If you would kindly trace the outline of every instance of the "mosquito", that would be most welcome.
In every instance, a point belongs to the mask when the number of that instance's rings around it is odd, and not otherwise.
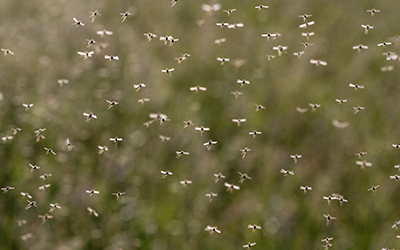
[[[261,132],[259,132],[255,130],[251,132],[248,133],[253,136],[253,139],[255,139],[256,135],[259,135],[263,133]]]
[[[53,150],[54,149],[44,147],[44,148],[46,151],[46,155],[49,155],[47,154],[52,153],[53,155],[57,155],[56,154]]]
[[[77,54],[84,58],[84,60],[85,60],[90,57],[92,57],[92,56],[94,53],[94,51],[89,51],[91,52],[86,51],[82,52],[78,51]]]
[[[157,37],[157,35],[150,32],[142,34],[147,38],[149,42],[153,40],[152,39]]]
[[[120,13],[121,17],[121,23],[125,21],[128,16],[133,15],[128,11],[124,12],[126,13]]]
[[[97,118],[96,114],[95,116],[92,112],[88,113],[83,113],[83,114],[86,118],[85,122],[88,123],[91,119],[92,118],[98,119]]]
[[[225,176],[221,173],[217,173],[219,174],[214,174],[215,179],[215,183],[217,183],[222,177],[224,180]]]
[[[82,26],[84,26],[84,23],[82,21],[78,20],[74,17],[73,19],[74,23],[73,25],[75,25],[75,27]]]
[[[122,195],[125,195],[125,192],[116,192],[118,193],[113,193],[111,194],[116,196],[116,200],[119,200]]]
[[[242,123],[247,121],[245,120],[247,119],[232,119],[232,123],[233,122],[237,123],[237,126],[241,126]]]
[[[117,103],[119,102],[113,101],[106,100],[106,101],[109,105],[108,104],[108,109],[110,109],[116,105],[120,103]]]
[[[228,191],[231,192],[235,189],[236,190],[240,190],[240,187],[233,184],[232,184],[225,182],[224,185],[225,186],[227,187],[227,193]]]
[[[167,176],[172,175],[174,174],[168,170],[169,171],[160,171],[162,175],[162,179],[165,179]]]
[[[169,69],[167,68],[165,69],[160,71],[167,74],[171,77],[171,72],[174,71],[174,68]]]
[[[89,17],[91,19],[91,23],[93,23],[95,20],[97,16],[101,16],[101,14],[99,14],[98,10],[96,10],[92,12],[88,12],[91,14]]]
[[[217,141],[213,141],[210,139],[209,141],[203,144],[203,145],[207,147],[208,151],[212,150],[211,149],[211,146],[217,144]]]
[[[115,60],[119,60],[119,57],[118,56],[110,55],[105,55],[104,57],[105,59],[110,61]]]
[[[251,231],[255,232],[257,229],[260,230],[262,229],[261,226],[255,224],[253,225],[249,224],[247,227],[248,228],[253,230]]]

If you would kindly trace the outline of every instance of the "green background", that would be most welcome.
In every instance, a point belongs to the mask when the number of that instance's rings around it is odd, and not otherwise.
[[[344,0],[220,1],[221,10],[210,13],[203,12],[200,1],[180,0],[172,9],[168,0],[108,1],[45,0],[39,1],[3,0],[0,4],[0,47],[10,49],[15,55],[0,56],[0,130],[2,136],[11,135],[14,127],[23,128],[12,140],[0,145],[0,187],[12,186],[16,189],[0,195],[0,249],[241,249],[248,242],[257,242],[253,249],[322,249],[321,238],[333,237],[333,249],[376,249],[398,247],[397,231],[390,226],[400,218],[399,183],[388,177],[398,172],[393,166],[399,163],[399,150],[391,146],[400,142],[398,62],[387,61],[381,53],[399,50],[398,1]],[[76,53],[86,50],[86,38],[109,45],[104,50],[96,51],[92,58],[85,60]],[[143,34],[148,32],[180,39],[171,46],[166,46],[157,38],[149,43]],[[160,112],[172,119],[161,127],[156,120],[148,129],[142,124],[150,119],[148,114]],[[241,190],[227,193],[223,182],[238,184],[239,172],[246,173],[253,179],[240,184]],[[301,32],[315,32],[304,55],[299,60],[293,53],[304,49]],[[322,197],[340,192],[349,202],[341,206],[335,200],[329,207]],[[38,216],[48,212],[50,203],[57,203],[62,207],[44,225]],[[355,152],[369,152],[362,158],[374,164],[371,168],[359,169]],[[278,54],[271,48],[278,45],[289,46],[287,53],[268,61],[266,54]],[[211,129],[202,135],[191,126],[183,130],[183,122],[188,120]],[[312,14],[314,25],[304,30],[300,29],[301,14]],[[27,203],[19,192],[29,192],[39,206],[25,210]],[[233,30],[216,26],[216,22],[243,23],[244,27]],[[210,235],[203,229],[208,225],[217,226],[223,233]],[[347,128],[339,129],[332,125],[333,119],[350,122]],[[281,36],[269,42],[260,34],[280,32]],[[34,131],[45,127],[44,140],[36,142]],[[320,59],[329,63],[326,67],[311,65],[309,59]],[[93,112],[98,118],[86,123],[82,112]],[[207,87],[207,91],[196,94],[188,89],[197,85]],[[113,31],[113,36],[99,37],[95,32],[104,29]],[[89,12],[97,9],[101,15],[90,24]],[[192,56],[179,65],[175,59],[187,52]],[[217,141],[210,152],[202,144],[210,139]],[[323,213],[338,217],[327,227]],[[284,177],[279,172],[281,168],[295,171],[295,175]],[[189,151],[190,155],[175,159],[175,150]],[[215,184],[213,173],[225,174],[227,178]],[[387,48],[377,47],[378,42],[398,40]],[[351,48],[361,43],[370,47],[359,53]],[[121,136],[124,140],[115,147],[109,137]],[[108,146],[109,151],[98,156],[97,145]],[[361,24],[369,24],[375,27],[366,36]],[[160,170],[171,170],[174,174],[162,180]],[[108,62],[103,55],[117,55],[121,60]],[[67,137],[76,147],[69,153],[65,144]],[[133,14],[122,23],[120,14],[128,10]],[[356,91],[348,87],[349,82],[366,86]],[[241,88],[236,79],[247,79],[252,83]],[[240,150],[248,146],[252,150],[242,160]],[[108,110],[107,100],[117,100],[120,104]],[[85,23],[84,27],[73,27],[73,17]],[[118,202],[112,194],[119,191],[127,193]],[[216,57],[228,57],[231,61],[221,66]],[[56,81],[61,78],[69,79],[69,84],[60,87]],[[51,147],[58,155],[45,155],[44,147]],[[300,154],[304,157],[294,164],[290,154]],[[303,184],[314,189],[305,194],[298,188]],[[262,229],[253,233],[248,224],[262,225]],[[136,92],[132,84],[146,83],[146,87]],[[322,104],[315,112],[310,112],[309,103]],[[90,197],[85,190],[97,189],[101,194]],[[366,190],[373,185],[380,185],[376,195]],[[219,193],[210,203],[205,194],[210,192]],[[98,219],[88,213],[87,206],[99,212]],[[239,128],[231,119],[247,118]],[[178,182],[191,179],[194,183],[183,188]],[[381,10],[373,18],[366,10],[373,8]],[[394,71],[381,72],[380,67],[394,65]],[[160,71],[166,68],[175,68],[170,77]],[[37,189],[46,182],[52,185],[45,192]],[[158,135],[171,136],[171,141],[162,143]],[[222,10],[231,8],[238,10],[228,17]],[[44,182],[38,177],[50,172],[53,176]],[[269,9],[257,11],[255,5],[268,4]],[[237,99],[229,92],[240,90],[244,94]],[[22,103],[35,103],[29,111],[24,110]],[[367,108],[355,115],[352,108],[358,106]],[[255,130],[263,132],[254,139],[248,133]],[[29,163],[41,166],[31,174]],[[226,42],[218,46],[213,41],[226,37]],[[152,100],[142,105],[136,101],[145,97]],[[255,104],[262,104],[266,109],[255,112]],[[305,114],[297,112],[296,107],[309,108]],[[30,232],[33,237],[26,241],[20,239]],[[336,98],[349,100],[338,106]],[[17,220],[27,220],[26,224],[18,227]]]

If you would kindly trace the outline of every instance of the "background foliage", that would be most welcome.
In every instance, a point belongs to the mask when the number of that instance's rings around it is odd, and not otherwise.
[[[0,187],[12,186],[16,189],[0,195],[0,249],[239,249],[248,242],[257,242],[253,249],[323,249],[321,239],[331,235],[335,249],[374,249],[398,247],[397,231],[390,226],[399,218],[399,183],[389,179],[397,171],[393,166],[399,163],[399,151],[391,146],[400,137],[398,62],[386,61],[383,52],[399,50],[397,42],[386,49],[375,45],[381,42],[398,40],[398,1],[346,0],[219,1],[222,7],[218,12],[206,13],[200,6],[218,2],[180,1],[172,8],[167,0],[74,1],[58,0],[26,1],[4,0],[0,2],[0,47],[9,49],[16,54],[0,57],[0,129],[2,136],[12,135],[12,128],[19,127],[23,130],[0,146]],[[304,55],[299,60],[293,53],[304,49],[300,14],[311,14],[315,24],[304,31],[315,32]],[[109,44],[104,50],[96,50],[93,57],[83,61],[76,52],[86,50],[86,38]],[[148,129],[144,125],[149,113],[165,113],[172,120],[161,127],[156,120]],[[237,172],[244,172],[253,178],[240,185],[241,191],[225,192],[224,181],[237,184],[240,177]],[[150,42],[142,35],[149,31],[160,36],[171,35],[180,41],[166,47],[158,38]],[[349,202],[341,206],[335,201],[329,206],[321,197],[340,192]],[[44,225],[38,216],[48,212],[49,204],[56,202],[62,205]],[[183,121],[190,120],[211,129],[202,136],[191,126],[183,130]],[[287,53],[268,62],[266,54],[277,54],[271,47],[279,45],[290,46]],[[371,168],[361,169],[355,163],[359,151],[368,151],[364,159],[374,164]],[[217,28],[216,23],[222,21],[231,23],[242,22],[245,26],[234,30]],[[19,192],[29,192],[39,207],[25,210],[27,203]],[[260,34],[278,32],[283,35],[268,43]],[[33,131],[46,127],[45,139],[37,142]],[[328,61],[328,67],[317,67],[309,63],[310,58]],[[217,226],[223,233],[210,235],[203,230],[208,225]],[[339,129],[331,124],[334,119],[350,122],[347,128]],[[209,153],[202,144],[210,139],[219,141]],[[90,24],[89,12],[97,9],[103,14]],[[92,112],[99,117],[86,123],[82,112]],[[95,32],[104,29],[114,31],[113,36],[99,37]],[[281,168],[294,170],[295,176],[283,177],[279,172]],[[207,87],[207,92],[195,93],[188,89],[197,85]],[[365,85],[365,89],[356,91],[348,87],[349,82]],[[368,23],[375,27],[366,36],[360,25]],[[97,145],[107,145],[110,151],[98,156]],[[261,225],[263,229],[254,233],[246,226],[251,223]],[[175,59],[184,53],[193,55],[179,65]],[[251,84],[240,89],[236,79],[249,79]],[[328,213],[338,218],[328,226],[323,215]],[[121,60],[110,62],[104,60],[106,54],[118,55]],[[175,150],[189,151],[191,155],[176,159]],[[288,155],[296,153],[304,156],[296,165]],[[227,179],[214,183],[213,173],[225,174]],[[370,47],[359,53],[351,47],[361,43]],[[106,99],[119,101],[119,105],[107,110]],[[125,140],[116,147],[108,139],[116,136]],[[174,175],[162,180],[160,170],[171,170]],[[133,14],[122,23],[119,14],[128,10]],[[228,57],[232,60],[221,67],[216,57]],[[235,118],[247,118],[240,128],[230,120]],[[72,17],[84,21],[85,27],[74,27]],[[243,160],[239,150],[247,146],[252,149]],[[76,146],[73,151],[67,152],[66,137]],[[305,194],[298,188],[302,185],[312,186],[313,190]],[[98,189],[101,194],[90,197],[84,190]],[[62,87],[56,83],[59,78],[67,78],[70,83]],[[309,103],[322,104],[316,112],[310,112]],[[118,202],[112,194],[119,191],[127,193]],[[160,72],[167,67],[175,69],[171,77]],[[44,147],[53,148],[58,155],[45,155]],[[148,86],[135,93],[134,85],[142,82]],[[258,12],[254,7],[260,4],[269,5],[269,9]],[[248,133],[256,129],[264,133],[254,139]],[[184,188],[178,183],[186,178],[194,183]],[[229,18],[222,10],[230,8],[238,9]],[[88,205],[99,213],[98,219],[87,212]],[[379,68],[393,64],[394,71],[381,72]],[[40,169],[31,174],[28,163],[39,165]],[[219,195],[210,202],[205,194],[212,191]],[[373,8],[382,10],[373,17],[365,11]],[[352,108],[363,105],[366,109],[355,115]],[[223,37],[228,40],[218,47],[213,41]],[[171,141],[162,143],[158,135],[171,136]],[[243,90],[243,95],[237,99],[229,92]],[[349,102],[338,106],[335,98],[346,98]],[[38,177],[45,173],[54,175],[44,182]],[[379,184],[376,196],[366,189]],[[146,96],[152,100],[142,105],[136,101]],[[45,192],[37,189],[44,183],[52,184]],[[255,103],[264,105],[266,109],[255,112]],[[26,113],[22,103],[35,103]],[[309,108],[305,114],[297,113],[296,107]],[[33,238],[23,241],[20,237],[30,232]],[[18,227],[17,220],[27,220],[26,224]]]

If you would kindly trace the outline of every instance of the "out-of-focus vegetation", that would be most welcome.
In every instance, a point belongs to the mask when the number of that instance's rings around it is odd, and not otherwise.
[[[0,249],[240,249],[248,242],[257,242],[253,249],[323,249],[321,238],[334,237],[332,249],[375,249],[398,247],[397,230],[390,228],[399,218],[400,183],[389,179],[398,172],[393,166],[399,163],[399,151],[391,143],[400,143],[399,62],[387,60],[383,53],[389,51],[399,52],[397,35],[399,31],[398,17],[399,1],[346,0],[218,1],[209,2],[181,0],[172,8],[167,0],[126,1],[122,0],[56,1],[52,0],[30,1],[2,0],[0,4],[0,47],[11,50],[15,55],[0,56],[0,136],[12,135],[12,128],[20,127],[22,131],[0,146],[0,187],[16,187],[0,197]],[[151,113],[164,113],[172,120],[160,126],[157,120],[147,128],[143,126]],[[180,39],[171,46],[165,46],[158,36],[149,43],[143,34],[148,32]],[[300,60],[292,53],[304,50],[302,32],[316,32]],[[330,206],[321,197],[341,193],[349,201],[341,206],[334,200]],[[48,213],[51,202],[62,206],[51,213],[55,217],[44,223],[38,216]],[[355,152],[369,152],[362,158],[374,165],[360,170]],[[313,14],[307,21],[315,21],[315,25],[300,30],[301,14]],[[266,56],[278,54],[272,48],[278,45],[289,46],[286,53],[269,61]],[[202,135],[191,126],[183,129],[183,120],[211,129]],[[244,28],[230,29],[217,27],[216,22],[243,23]],[[38,204],[26,211],[27,201],[19,192],[28,192]],[[202,10],[202,4],[221,4],[220,10],[208,13]],[[96,45],[88,49],[86,39],[94,39],[107,47],[102,50]],[[216,226],[223,233],[210,235],[204,229],[207,225]],[[225,182],[241,185],[239,190],[226,193]],[[93,57],[84,60],[76,52],[95,50]],[[281,36],[268,42],[261,34],[279,32]],[[331,122],[335,120],[350,122],[347,128],[338,129]],[[86,123],[82,112],[93,112],[98,118]],[[329,63],[326,67],[309,64],[310,59],[320,59]],[[45,127],[44,138],[37,143],[34,131]],[[207,92],[194,93],[188,89],[197,85],[207,87]],[[218,142],[209,152],[203,145],[210,138]],[[90,24],[89,12],[97,9],[101,15]],[[239,184],[239,172],[247,173],[252,179]],[[192,56],[178,65],[175,59],[187,52]],[[327,227],[323,213],[338,217]],[[359,53],[351,48],[360,43],[370,48]],[[104,29],[113,31],[113,35],[101,37],[95,33]],[[176,160],[175,150],[183,150],[191,153]],[[281,168],[294,171],[295,176],[282,177]],[[227,176],[215,184],[213,174],[220,172]],[[108,138],[116,136],[124,138],[116,147]],[[161,180],[161,170],[171,170],[173,175]],[[106,61],[103,55],[118,55],[119,61]],[[69,153],[65,144],[66,137],[76,147]],[[126,11],[133,13],[122,24],[120,14]],[[252,83],[240,88],[237,79],[247,79]],[[348,86],[349,82],[366,86],[356,91]],[[236,118],[248,119],[240,127],[231,121]],[[302,154],[302,158],[295,165],[290,154]],[[221,66],[216,57],[229,57],[230,61]],[[136,93],[133,85],[142,82],[147,85]],[[314,188],[305,194],[299,189],[302,184]],[[253,233],[248,224],[261,225],[262,229]],[[255,5],[267,4],[270,8],[257,12]],[[85,26],[73,27],[73,17],[83,22]],[[114,100],[120,103],[108,110],[107,100]],[[110,149],[99,156],[98,145],[106,146]],[[112,194],[119,191],[127,193],[117,201]],[[166,68],[175,68],[170,77],[160,71]],[[374,26],[366,36],[361,24]],[[395,42],[386,48],[376,46],[383,41]],[[373,185],[381,185],[375,194],[366,190]],[[99,218],[89,214],[87,206],[99,212]],[[394,65],[394,71],[381,72],[381,67]],[[61,87],[56,82],[63,77],[70,82]],[[243,160],[240,150],[246,147],[251,149]],[[381,10],[372,17],[366,10],[373,8]],[[211,201],[204,195],[211,192],[219,194]],[[263,132],[254,139],[248,133],[255,130]],[[90,196],[84,190],[98,190],[101,194]],[[221,11],[232,8],[238,9],[230,16]],[[45,182],[38,177],[46,173],[53,174]],[[34,103],[33,107],[26,112],[22,103]],[[218,38],[227,38],[221,46],[213,43]],[[51,148],[57,153],[45,155],[44,147]],[[230,93],[237,90],[244,92],[237,99]],[[321,104],[313,113],[308,103]],[[261,104],[267,108],[256,112],[254,104]],[[366,107],[356,115],[352,108],[358,106]],[[41,167],[31,174],[29,163]],[[192,184],[185,187],[178,182],[191,179]],[[159,135],[172,137],[170,141],[161,142]],[[336,98],[349,100],[341,106],[336,103]],[[295,107],[308,108],[306,113],[298,113]],[[143,105],[137,102],[142,98],[152,99]],[[44,184],[52,184],[44,191],[37,189]],[[17,220],[27,220],[19,227]]]

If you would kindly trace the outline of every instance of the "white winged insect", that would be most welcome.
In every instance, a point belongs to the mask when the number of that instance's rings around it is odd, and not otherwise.
[[[305,108],[296,107],[296,111],[300,112],[298,113],[303,113],[307,112],[307,109]]]
[[[316,34],[314,32],[310,32],[306,33],[308,32],[303,32],[301,35],[307,38],[308,41],[310,37]]]
[[[206,127],[200,126],[202,127],[195,127],[196,132],[197,131],[200,131],[202,137],[204,131],[208,131],[211,129]]]
[[[28,204],[25,208],[27,210],[34,206],[35,207],[37,207],[37,202],[35,201],[31,201],[27,200]]]
[[[298,159],[302,158],[302,155],[294,154],[295,155],[290,155],[290,159],[291,157],[294,161],[294,163],[297,163]]]
[[[251,243],[249,242],[245,245],[243,245],[243,249],[244,248],[250,249],[252,246],[256,245],[256,242]]]
[[[128,11],[127,11],[123,13],[120,13],[121,17],[121,23],[125,21],[128,16],[133,15]]]
[[[118,56],[110,55],[106,55],[103,57],[107,60],[111,61],[115,60],[119,60],[119,57]]]
[[[229,58],[225,58],[217,57],[217,61],[221,62],[221,65],[224,65],[225,62],[229,62],[231,60]]]
[[[148,40],[149,42],[153,40],[152,39],[157,37],[157,35],[150,32],[146,33],[144,33],[144,35]]]
[[[113,138],[109,138],[109,140],[113,142],[114,144],[118,144],[116,143],[120,142],[124,140],[122,138],[114,137]]]
[[[307,22],[307,18],[313,16],[310,14],[301,14],[303,15],[299,15],[298,17],[303,18],[303,22]]]
[[[362,49],[366,49],[364,50],[368,49],[368,46],[361,44],[351,47],[355,50],[358,50],[359,53]]]
[[[203,144],[203,145],[207,147],[208,151],[212,150],[211,149],[211,146],[217,144],[217,141],[213,141],[210,139],[209,141]]]
[[[379,13],[381,11],[376,9],[370,9],[372,10],[368,10],[366,11],[371,13],[371,16],[374,16],[375,13]]]
[[[229,9],[227,10],[223,10],[223,12],[227,13],[228,17],[229,16],[235,11],[237,10],[235,9]]]
[[[28,193],[21,192],[21,196],[31,199],[32,199],[32,196]]]
[[[89,51],[91,52],[86,51],[82,52],[78,51],[77,54],[84,58],[85,60],[90,57],[92,57],[92,56],[94,53],[94,51]]]
[[[339,105],[347,102],[347,99],[335,99],[335,100]]]
[[[116,105],[120,103],[117,103],[119,102],[113,101],[106,100],[106,101],[108,104],[108,109],[110,109]]]
[[[176,158],[178,159],[184,155],[189,155],[189,152],[181,151],[176,151]]]
[[[244,80],[238,79],[237,78],[237,83],[241,84],[240,85],[240,87],[242,87],[247,84],[248,85],[250,85],[250,81],[243,79]]]
[[[349,122],[345,121],[346,122],[339,122],[338,120],[334,119],[332,122],[332,123],[336,128],[341,129],[345,128],[349,126]]]
[[[183,129],[184,128],[186,128],[190,125],[194,125],[194,123],[190,120],[186,121],[183,121],[184,125]]]
[[[102,37],[106,35],[109,35],[107,36],[112,35],[113,35],[113,32],[111,31],[109,31],[105,29],[99,31],[97,31],[96,34],[101,36]]]
[[[322,215],[326,218],[327,224],[328,226],[330,224],[331,220],[337,219],[335,218],[337,217],[333,217],[329,214],[324,215],[326,214]]]
[[[118,193],[113,193],[111,194],[116,196],[116,200],[119,200],[122,195],[125,195],[125,192],[116,192]]]
[[[46,155],[48,155],[50,153],[54,155],[56,155],[56,153],[52,150],[54,149],[44,147],[44,148],[46,151]]]
[[[44,191],[51,186],[51,184],[46,184],[41,186],[37,189],[42,190]]]
[[[306,22],[298,26],[303,29],[304,29],[308,27],[310,27],[310,26],[315,24],[315,21],[309,21],[311,22]]]
[[[240,149],[242,155],[242,159],[245,158],[246,154],[252,150],[247,147],[243,148],[245,149]]]
[[[173,175],[173,173],[169,171],[160,171],[162,175],[162,179],[165,179],[167,176],[172,175]]]
[[[35,105],[33,103],[27,104],[26,105],[25,103],[21,105],[25,108],[25,112],[26,111],[33,107]]]
[[[234,91],[230,93],[234,95],[236,99],[241,95],[243,94],[243,92],[235,91]]]
[[[226,38],[219,38],[221,39],[217,39],[213,42],[218,45],[219,45],[225,42],[226,42]]]
[[[167,74],[171,77],[171,72],[174,71],[174,68],[169,69],[167,68],[165,69],[160,71]]]
[[[98,145],[98,153],[100,156],[103,152],[108,151],[108,147],[106,146],[102,146]]]
[[[40,169],[40,167],[36,165],[34,165],[30,163],[29,162],[29,166],[31,167],[31,173],[38,169]]]
[[[84,26],[84,23],[82,21],[78,20],[74,17],[73,19],[74,23],[73,25],[75,25],[75,27],[82,26]]]
[[[374,27],[368,24],[364,25],[361,25],[362,28],[364,28],[364,34],[368,34],[368,32],[369,30],[374,28]]]
[[[249,224],[247,227],[247,228],[252,229],[252,230],[254,233],[257,229],[260,230],[263,228],[260,226],[255,224],[253,225]]]
[[[376,46],[381,47],[387,48],[385,47],[388,46],[392,44],[391,42],[384,42],[380,43]]]
[[[252,178],[247,175],[246,173],[242,174],[243,173],[238,172],[239,175],[241,175],[239,182],[240,183],[242,183],[247,179],[251,180]]]
[[[214,174],[215,179],[215,183],[217,183],[222,177],[224,180],[225,176],[221,173],[217,173],[219,174]]]
[[[99,194],[100,192],[96,190],[92,189],[93,190],[86,190],[86,193],[90,195],[88,196],[91,196],[95,194]]]
[[[219,233],[220,235],[221,231],[216,228],[218,227],[213,227],[208,225],[205,229],[205,231],[207,231],[211,234],[215,233]]]
[[[215,24],[221,28],[230,26],[229,25],[229,23],[226,23],[222,22],[221,23],[217,23]]]
[[[205,194],[206,197],[208,197],[210,202],[211,202],[212,198],[218,196],[218,194],[212,192],[210,193]]]
[[[325,61],[320,60],[316,59],[311,59],[310,62],[311,64],[315,64],[317,66],[327,66],[327,62]]]
[[[14,190],[15,188],[16,187],[12,187],[8,186],[0,189],[4,192],[2,193],[6,193],[10,190]]]
[[[58,79],[57,82],[61,88],[63,85],[70,83],[69,82],[69,80],[65,79]]]
[[[232,119],[232,123],[233,122],[237,123],[237,126],[241,126],[241,123],[246,122],[246,119]]]
[[[235,189],[236,190],[240,190],[240,187],[236,185],[225,182],[224,185],[226,188],[227,186],[227,193],[228,191],[231,192]]]
[[[89,113],[83,113],[83,114],[86,118],[85,122],[87,123],[93,118],[97,119],[97,116],[95,115],[91,112]]]
[[[58,203],[53,203],[55,204],[50,204],[50,208],[49,213],[52,213],[56,210],[54,209],[61,209],[61,205],[60,207]]]
[[[366,167],[372,167],[373,164],[364,160],[365,161],[356,161],[356,165],[362,166],[361,167],[361,169],[364,169]]]
[[[317,110],[316,109],[320,107],[322,105],[318,104],[315,104],[309,103],[309,107],[310,105],[312,109],[311,111],[313,112]]]
[[[98,43],[93,39],[86,39],[87,43],[87,48],[89,48],[93,45]]]
[[[283,46],[279,45],[274,47],[273,46],[273,50],[277,50],[278,52],[278,56],[281,56],[284,51],[286,53],[287,48],[288,50],[288,46]]]
[[[67,138],[65,142],[65,143],[69,152],[70,151],[74,148],[74,144],[73,146],[69,138]]]
[[[3,54],[6,55],[11,54],[9,55],[14,55],[14,54],[11,50],[7,49],[1,48],[1,51],[3,51]]]
[[[101,16],[101,14],[99,14],[98,10],[96,10],[92,12],[89,12],[90,14],[89,18],[91,19],[91,23],[93,23],[95,20],[97,16]]]
[[[136,90],[137,93],[141,88],[143,88],[147,86],[143,83],[138,83],[140,84],[133,84],[133,86]]]
[[[205,91],[208,89],[206,87],[196,86],[197,87],[192,87],[191,86],[190,91],[195,91],[197,93],[200,91]]]
[[[302,51],[299,51],[301,52],[294,52],[293,55],[297,56],[300,60],[301,56],[306,52]]]
[[[257,135],[259,135],[263,133],[255,130],[251,132],[248,133],[253,136],[254,139],[256,136]]]
[[[163,136],[164,135],[159,135],[160,140],[161,138],[161,142],[163,142],[170,141],[171,139],[171,137]]]
[[[269,41],[271,37],[273,40],[278,37],[278,33],[267,33],[265,34],[261,34],[262,37],[266,37],[267,39],[267,41]]]
[[[149,102],[151,100],[148,98],[142,98],[138,100],[138,103],[141,103],[142,105],[146,102]]]
[[[360,111],[365,109],[365,107],[359,106],[357,107],[353,107],[354,111],[354,114],[356,114],[360,112]]]
[[[39,215],[38,217],[42,219],[42,223],[44,224],[48,219],[52,219],[54,217],[51,215],[46,214],[44,215]]]
[[[184,185],[182,186],[186,186],[193,183],[192,182],[191,180],[183,180],[185,181],[180,181],[180,184]]]
[[[259,11],[263,10],[261,9],[265,9],[269,8],[269,6],[263,5],[259,5],[254,7]]]
[[[87,209],[89,212],[89,214],[94,215],[96,217],[100,216],[99,215],[95,210],[89,207],[87,207]]]
[[[280,172],[281,174],[282,172],[283,176],[292,175],[294,175],[294,172],[292,171],[287,170],[283,169],[281,169]]]
[[[302,186],[301,185],[300,190],[303,190],[304,194],[305,193],[308,191],[312,190],[312,188],[308,186]]]

